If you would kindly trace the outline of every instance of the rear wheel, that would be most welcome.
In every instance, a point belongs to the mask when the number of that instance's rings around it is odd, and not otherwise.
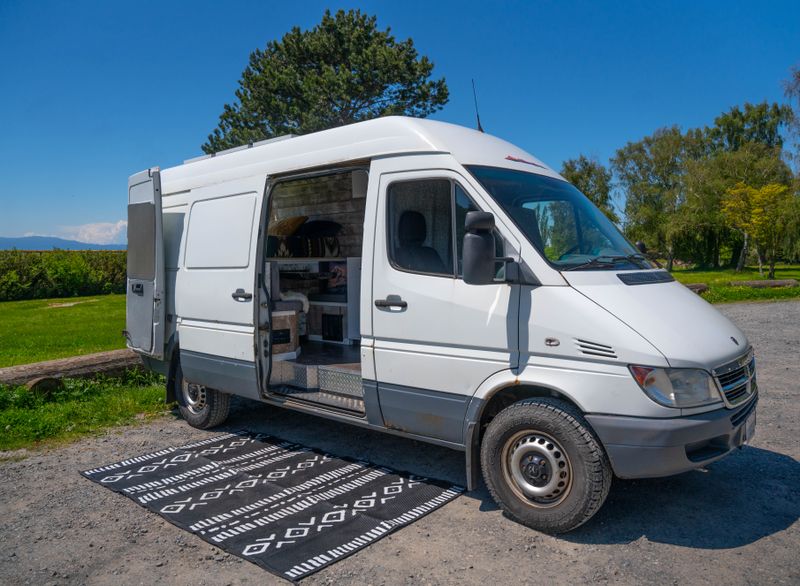
[[[230,406],[230,395],[204,386],[189,382],[183,377],[182,370],[179,364],[176,370],[176,389],[178,397],[179,410],[184,419],[193,427],[201,429],[213,428],[223,423],[228,417]]]
[[[549,533],[563,533],[576,528],[592,517],[604,502],[610,488],[612,475],[608,459],[601,445],[580,413],[569,404],[550,398],[535,398],[514,403],[501,412],[490,422],[483,439],[481,449],[481,462],[484,479],[494,499],[512,518],[529,527]]]

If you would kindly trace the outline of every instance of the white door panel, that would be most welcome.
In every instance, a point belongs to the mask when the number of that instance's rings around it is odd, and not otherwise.
[[[381,176],[373,271],[373,300],[399,299],[407,304],[405,308],[372,306],[375,364],[379,385],[386,383],[467,396],[471,396],[482,381],[495,372],[516,366],[518,358],[518,287],[502,283],[480,286],[467,285],[459,278],[429,275],[399,270],[391,264],[388,253],[387,188],[391,182],[426,178],[451,180],[466,188],[468,184],[457,173],[433,169],[427,172],[395,173]],[[481,200],[468,188],[467,194],[482,208]]]
[[[243,326],[231,324],[212,324],[190,320],[182,320],[178,327],[179,334],[182,348],[191,351],[214,356],[221,356],[244,361],[253,361],[253,350],[254,328],[250,326]]]
[[[141,172],[129,178],[128,191],[128,239],[126,301],[126,335],[128,347],[139,352],[159,359],[163,357],[165,338],[165,283],[162,202],[160,170],[156,167]]]
[[[414,343],[404,343],[388,341],[381,341],[380,347],[375,351],[379,363],[381,382],[423,389],[428,389],[468,396],[472,396],[476,388],[489,374],[509,368],[509,353],[505,351],[490,351],[462,348],[455,354],[452,348]]]
[[[184,245],[181,251],[182,265],[178,273],[176,287],[176,311],[181,320],[179,328],[181,350],[249,361],[255,361],[254,319],[255,267],[258,223],[266,180],[264,176],[238,180],[191,191]]]

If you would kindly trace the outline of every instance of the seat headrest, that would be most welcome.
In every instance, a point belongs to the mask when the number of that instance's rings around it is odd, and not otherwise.
[[[426,220],[422,213],[414,210],[406,210],[401,214],[398,226],[398,235],[401,246],[412,245],[420,245],[426,240]]]

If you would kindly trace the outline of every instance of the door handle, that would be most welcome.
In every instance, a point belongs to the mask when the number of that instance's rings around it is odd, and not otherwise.
[[[131,285],[131,289],[132,293],[139,295],[143,295],[144,290],[143,283],[132,283]]]
[[[378,299],[374,301],[375,306],[379,308],[388,308],[395,307],[404,309],[408,307],[408,303],[397,296],[390,296],[386,299]]]
[[[244,301],[250,301],[252,298],[252,294],[245,292],[243,288],[239,288],[234,292],[232,294],[232,298],[237,301],[243,302]]]

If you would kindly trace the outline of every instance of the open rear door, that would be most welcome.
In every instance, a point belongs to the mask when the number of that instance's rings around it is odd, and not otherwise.
[[[165,284],[160,174],[158,166],[130,176],[128,186],[129,201],[128,210],[127,243],[126,337],[128,347],[136,351],[162,360],[164,354],[165,310],[164,288]]]

